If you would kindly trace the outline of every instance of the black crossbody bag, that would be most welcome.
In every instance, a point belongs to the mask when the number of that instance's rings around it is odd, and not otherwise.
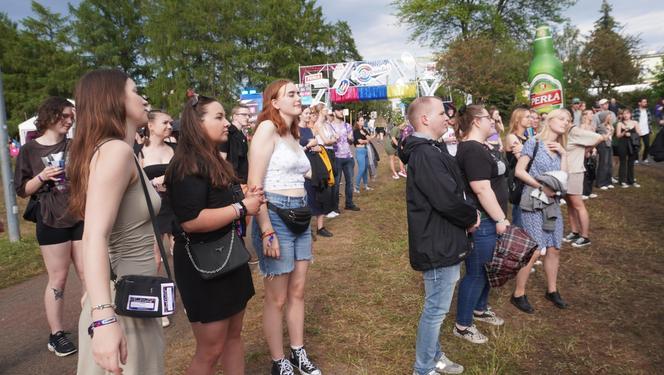
[[[163,262],[168,277],[137,275],[126,275],[119,278],[111,271],[111,278],[114,282],[116,291],[115,300],[115,310],[118,315],[140,318],[156,318],[175,314],[175,286],[168,262],[168,258],[162,242],[161,235],[156,223],[156,216],[151,201],[144,174],[136,158],[134,158],[140,178],[155,236]]]
[[[207,280],[214,279],[222,276],[246,264],[250,260],[250,256],[241,237],[237,234],[238,225],[236,220],[234,220],[230,231],[222,237],[214,241],[208,242],[191,242],[187,234],[183,233],[186,242],[185,249],[192,264],[202,279]],[[242,190],[234,186],[233,189],[234,202],[240,202],[243,197]]]

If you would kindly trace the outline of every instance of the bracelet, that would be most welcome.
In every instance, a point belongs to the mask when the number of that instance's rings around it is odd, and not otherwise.
[[[94,330],[94,329],[103,326],[112,324],[117,322],[117,318],[116,316],[112,316],[112,317],[100,320],[94,321],[91,324],[88,328],[88,333],[92,339],[93,336]]]
[[[102,310],[108,308],[115,309],[116,307],[116,305],[111,303],[107,304],[102,304],[91,307],[91,312],[97,310]]]
[[[508,221],[506,217],[503,218],[503,219],[496,221],[496,224],[498,224]]]
[[[275,233],[272,229],[272,231],[265,232],[261,235],[261,239],[265,239],[265,238],[275,234]]]
[[[43,178],[42,180],[41,174],[38,174],[37,176],[40,182],[44,183],[46,182]]]
[[[240,210],[235,203],[230,206],[234,209],[234,210],[237,217],[238,218],[242,217],[241,216]]]

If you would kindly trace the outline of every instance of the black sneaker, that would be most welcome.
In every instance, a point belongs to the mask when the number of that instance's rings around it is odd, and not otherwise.
[[[55,353],[57,356],[62,357],[70,355],[76,353],[77,349],[73,343],[65,336],[70,333],[62,331],[58,331],[55,335],[49,335],[49,341],[47,346],[50,351]]]
[[[591,241],[587,238],[580,236],[577,239],[572,242],[572,246],[578,248],[584,247],[590,245],[591,243]]]
[[[550,301],[557,307],[561,309],[565,309],[569,306],[562,299],[560,295],[557,291],[553,292],[548,293],[550,292],[545,293],[545,298]]]
[[[294,370],[292,365],[289,361],[284,358],[276,361],[272,361],[271,375],[295,375]]]
[[[291,349],[290,361],[295,368],[297,368],[302,375],[322,375],[321,370],[316,367],[308,358],[304,347],[297,349]]]
[[[356,211],[360,211],[360,208],[355,205],[351,205],[353,206],[346,206],[345,209],[347,210]]]
[[[563,237],[563,241],[567,243],[573,242],[577,240],[580,236],[579,233],[570,232],[567,236]]]
[[[321,236],[322,237],[332,237],[333,235],[331,232],[324,227],[317,230],[317,235]]]
[[[533,307],[530,304],[528,300],[526,295],[524,293],[524,295],[520,297],[516,297],[513,295],[511,296],[510,301],[515,307],[521,311],[522,311],[529,314],[533,314],[535,311]]]

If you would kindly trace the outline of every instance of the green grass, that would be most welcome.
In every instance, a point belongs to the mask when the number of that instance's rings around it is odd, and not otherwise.
[[[43,272],[44,268],[40,251],[37,243],[34,237],[20,240],[12,243],[5,237],[0,238],[0,288],[4,288],[22,281]]]

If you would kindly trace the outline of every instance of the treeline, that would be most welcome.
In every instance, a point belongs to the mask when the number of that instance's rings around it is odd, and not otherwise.
[[[77,79],[88,70],[99,68],[118,68],[128,73],[137,83],[155,108],[162,108],[177,116],[189,87],[201,93],[217,97],[228,105],[237,100],[241,87],[261,88],[274,79],[283,77],[298,80],[298,66],[360,59],[350,28],[344,20],[333,23],[326,21],[320,7],[312,0],[194,0],[84,0],[76,7],[69,5],[69,15],[54,13],[36,1],[32,2],[33,15],[16,23],[0,12],[0,59],[10,134],[16,134],[16,125],[33,115],[41,100],[50,95],[71,97]]]

